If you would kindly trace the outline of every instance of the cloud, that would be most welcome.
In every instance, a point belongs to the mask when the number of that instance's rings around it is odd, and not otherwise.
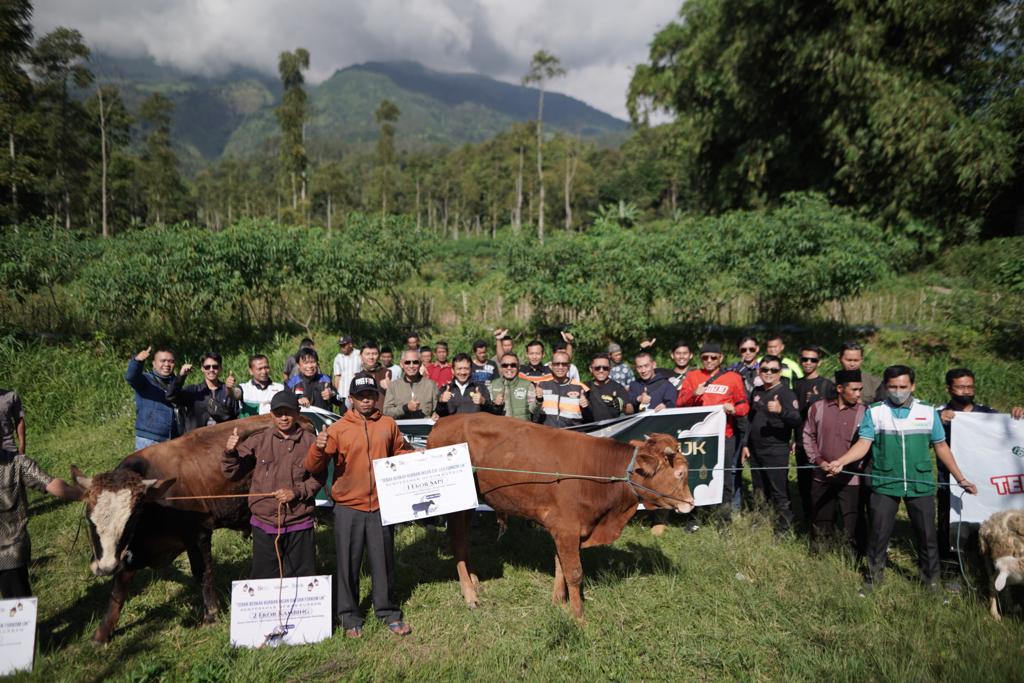
[[[625,95],[633,65],[646,60],[648,44],[658,29],[676,17],[680,0],[560,0],[553,2],[538,0],[317,0],[96,0],[89,2],[36,0],[34,22],[38,36],[60,25],[78,29],[94,49],[121,55],[150,55],[159,62],[191,72],[214,74],[241,65],[274,74],[279,52],[305,46],[311,53],[310,82],[319,82],[340,68],[366,61],[415,60],[435,69],[481,73],[510,82],[518,82],[535,50],[545,49],[559,56],[569,75],[550,86],[617,116],[625,117]]]

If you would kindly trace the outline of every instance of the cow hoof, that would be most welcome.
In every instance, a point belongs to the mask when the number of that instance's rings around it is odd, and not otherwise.
[[[476,600],[468,600],[467,599],[466,604],[469,609],[474,610],[478,608],[479,604],[480,603]]]
[[[102,647],[106,646],[109,642],[109,638],[105,638],[97,634],[95,634],[91,637],[90,642],[93,647]]]

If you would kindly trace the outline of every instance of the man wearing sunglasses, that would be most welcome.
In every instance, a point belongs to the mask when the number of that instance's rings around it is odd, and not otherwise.
[[[624,409],[627,398],[627,390],[619,383],[610,379],[612,363],[608,353],[599,353],[593,357],[590,366],[590,371],[594,379],[589,385],[589,407],[583,410],[584,422],[593,422],[616,418],[623,414]]]
[[[728,367],[728,370],[738,373],[743,379],[745,388],[749,399],[755,387],[759,386],[761,382],[757,372],[759,364],[758,357],[760,348],[757,340],[751,336],[746,336],[741,339],[737,347],[740,358],[738,362]]]
[[[586,395],[587,387],[569,378],[570,358],[566,351],[554,351],[550,365],[553,378],[536,384],[535,394],[540,407],[533,413],[533,421],[545,425],[559,428],[583,424],[583,410],[589,407],[589,400]]]
[[[749,425],[742,451],[742,462],[750,460],[755,496],[771,503],[776,512],[775,529],[777,534],[785,533],[791,526],[793,518],[788,488],[788,475],[790,444],[794,429],[800,425],[799,405],[795,394],[782,381],[781,374],[783,366],[780,358],[769,354],[761,359],[759,369],[762,386],[755,388],[751,401]]]
[[[499,362],[500,376],[491,383],[491,390],[492,402],[496,412],[515,419],[530,420],[536,409],[535,385],[519,376],[519,360],[515,353],[508,352],[501,355]]]
[[[221,355],[214,353],[206,353],[201,358],[200,365],[204,378],[202,382],[185,386],[184,383],[193,368],[192,364],[183,365],[179,375],[168,385],[166,397],[169,402],[179,407],[184,414],[184,434],[197,428],[236,419],[240,410],[241,389],[237,386],[233,373],[228,376],[227,382],[222,382],[219,378],[222,366]]]
[[[743,379],[738,373],[721,368],[724,357],[720,344],[708,342],[701,347],[700,356],[702,367],[690,372],[680,388],[676,403],[678,407],[722,405],[726,415],[725,442],[723,451],[726,459],[725,467],[736,467],[736,420],[747,415],[750,407]],[[718,510],[719,519],[725,523],[731,521],[735,480],[732,472],[726,472],[723,487],[723,501]]]
[[[401,364],[403,373],[399,380],[390,383],[386,391],[383,410],[384,415],[397,419],[420,419],[433,416],[436,408],[437,388],[436,384],[421,372],[422,359],[419,351],[407,349],[402,352]]]
[[[831,400],[836,398],[836,385],[829,379],[819,374],[819,368],[823,355],[821,349],[814,345],[804,345],[800,351],[799,362],[805,377],[795,380],[793,388],[798,400],[801,422],[796,432],[797,436],[795,450],[796,454],[798,489],[804,521],[809,525],[812,518],[811,490],[814,474],[810,468],[800,467],[809,463],[801,437],[810,407],[818,401],[825,399]]]

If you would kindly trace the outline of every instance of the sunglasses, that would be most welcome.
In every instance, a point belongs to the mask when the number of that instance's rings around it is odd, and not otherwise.
[[[403,361],[403,365],[420,365],[422,361],[416,360],[406,360],[408,361]]]
[[[515,368],[519,367],[517,363],[502,363],[501,366],[503,368]]]
[[[761,367],[759,372],[766,374],[775,374],[781,372],[781,368],[769,368]]]
[[[819,363],[821,359],[814,357],[808,357],[803,356],[799,359],[803,363]]]
[[[720,355],[718,354],[704,354],[700,356],[700,357],[702,361],[719,359]]]
[[[756,352],[758,348],[754,347],[742,347],[738,350],[741,352]]]
[[[596,372],[599,371],[610,371],[610,366],[600,365],[601,366],[594,365],[591,369]]]
[[[549,364],[551,365],[549,366],[556,367],[565,367],[569,365],[569,363],[563,362],[553,362]]]
[[[218,365],[206,365],[202,366],[202,369],[207,370],[215,370],[220,368],[220,366]]]

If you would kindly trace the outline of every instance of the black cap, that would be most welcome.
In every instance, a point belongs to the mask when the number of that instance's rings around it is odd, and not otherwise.
[[[851,382],[862,382],[862,375],[860,369],[856,370],[840,370],[835,373],[834,378],[836,385],[844,385]]]
[[[338,342],[339,346],[341,346],[354,343],[352,336],[344,335],[339,338]]]
[[[707,353],[720,354],[722,353],[721,345],[719,343],[711,342],[705,342],[700,349],[700,353],[703,354]]]
[[[376,379],[371,373],[361,372],[355,375],[350,385],[349,395],[354,395],[361,392],[368,391],[374,391],[380,394],[386,393],[380,387]]]
[[[281,390],[272,397],[270,405],[271,411],[280,408],[289,408],[297,412],[299,411],[299,406],[297,398],[294,393],[288,390]]]

